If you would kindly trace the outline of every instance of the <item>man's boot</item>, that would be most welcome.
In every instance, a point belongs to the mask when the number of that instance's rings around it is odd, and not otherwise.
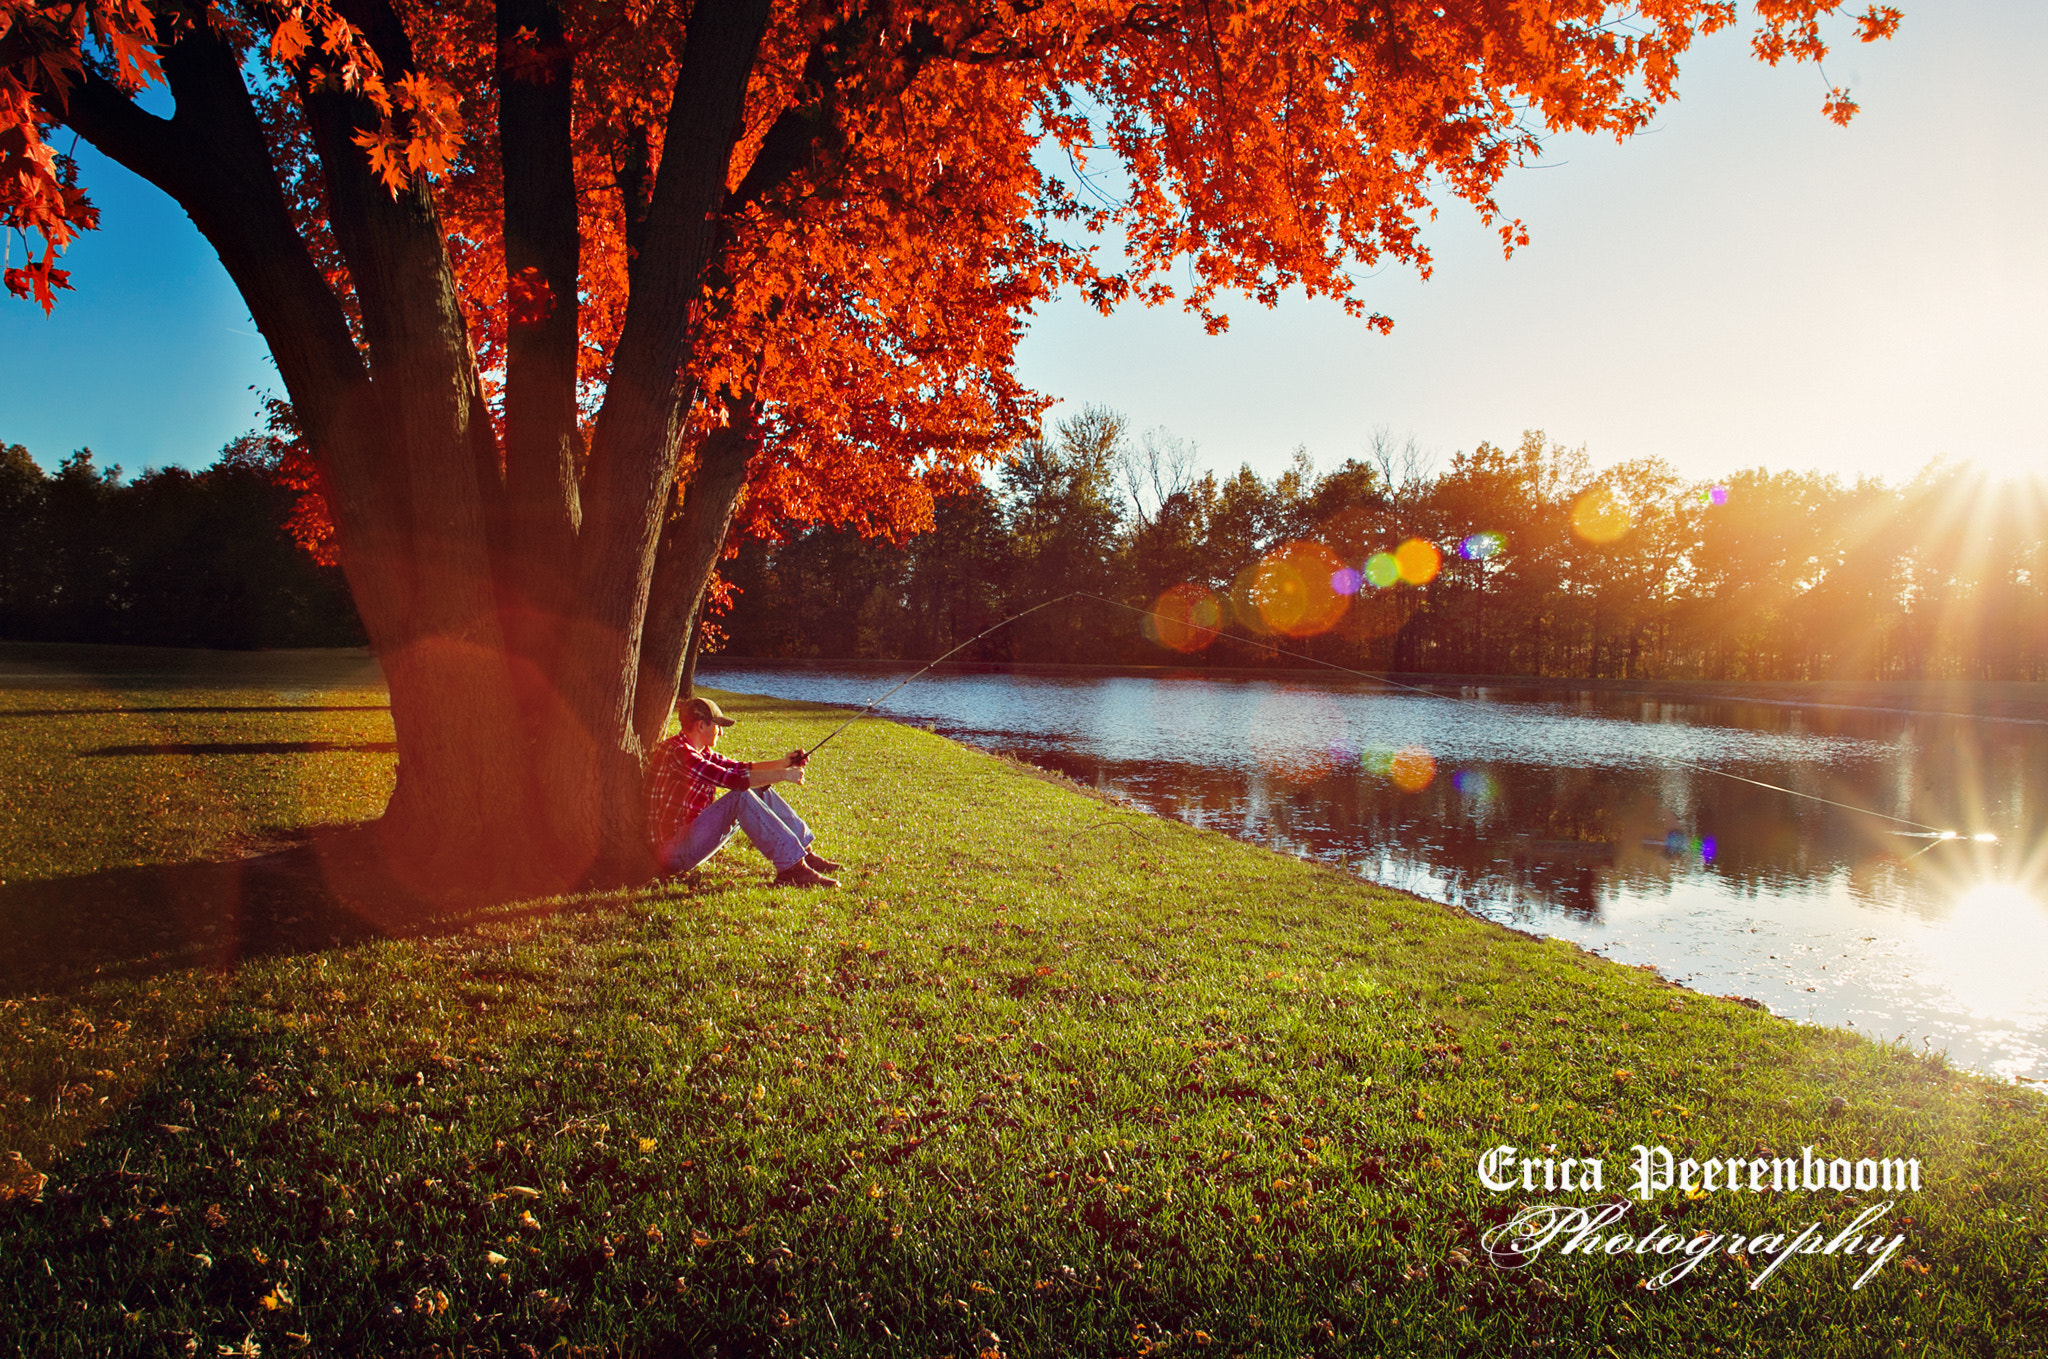
[[[792,887],[839,887],[838,880],[819,873],[805,862],[799,862],[778,874],[774,885]]]

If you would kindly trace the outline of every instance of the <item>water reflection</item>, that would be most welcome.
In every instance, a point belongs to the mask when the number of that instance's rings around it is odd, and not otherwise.
[[[1154,811],[1295,853],[1343,863],[1371,877],[1521,929],[1561,936],[1709,992],[1753,997],[1781,1014],[1944,1047],[1960,1063],[2010,1076],[2048,1078],[2048,899],[2043,808],[2048,806],[2048,726],[1858,711],[1464,690],[1457,701],[1354,687],[1185,675],[1155,677],[930,676],[892,698],[888,713],[1124,793]],[[895,681],[874,672],[719,669],[706,671],[710,685],[858,706]],[[1830,802],[1870,809],[1904,821],[1852,812]]]
[[[1984,881],[1966,889],[1957,900],[1946,929],[1929,940],[1933,959],[1958,980],[1957,1001],[1973,1015],[1994,1019],[2020,1012],[2038,992],[2043,960],[2048,958],[2048,908],[2023,886],[2005,881]]]

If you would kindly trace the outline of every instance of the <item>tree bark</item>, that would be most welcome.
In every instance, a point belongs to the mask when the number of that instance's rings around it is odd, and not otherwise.
[[[325,80],[300,83],[328,220],[347,271],[337,292],[296,228],[237,54],[202,22],[183,27],[163,58],[177,113],[157,119],[108,81],[88,73],[62,115],[86,140],[171,194],[219,253],[265,338],[321,470],[344,568],[390,689],[401,766],[379,833],[397,880],[426,896],[501,897],[639,880],[650,872],[641,773],[644,746],[668,714],[703,583],[717,560],[753,447],[751,427],[709,438],[666,535],[701,292],[719,241],[733,148],[770,3],[754,0],[698,7],[687,26],[659,164],[634,214],[630,301],[586,461],[577,431],[578,239],[570,96],[574,59],[558,0],[501,0],[497,10],[499,111],[508,283],[512,287],[502,448],[493,431],[441,221],[424,180],[393,194],[373,173],[355,135],[379,124],[368,101]],[[337,7],[371,39],[389,83],[414,70],[406,30],[387,0],[338,0]],[[345,300],[352,289],[360,330],[353,334]]]
[[[693,611],[690,637],[677,687],[679,699],[686,699],[694,695],[694,677],[701,658],[703,637],[703,605],[708,595],[708,580],[707,589],[699,596],[697,608]]]
[[[642,643],[634,723],[643,747],[655,742],[679,695],[686,651],[694,644],[708,581],[722,552],[731,520],[746,482],[748,463],[760,442],[750,403],[725,425],[711,431],[700,444],[696,464],[680,507],[664,528]]]
[[[577,479],[580,450],[577,403],[579,234],[571,119],[573,60],[558,5],[544,0],[501,0],[496,13],[500,148],[504,210],[504,256],[510,297],[503,420],[505,520],[496,549],[508,644],[530,666],[548,670],[568,607],[568,580],[559,565],[573,559],[580,509]]]
[[[660,531],[673,490],[678,443],[691,390],[684,377],[692,358],[699,292],[718,237],[718,215],[733,147],[738,140],[747,85],[769,12],[768,0],[738,0],[696,10],[688,27],[648,213],[644,247],[629,268],[630,295],[606,393],[593,430],[574,571],[573,609],[551,678],[572,721],[543,732],[536,758],[561,830],[588,858],[587,879],[598,884],[637,882],[650,873],[635,705],[643,631]]]

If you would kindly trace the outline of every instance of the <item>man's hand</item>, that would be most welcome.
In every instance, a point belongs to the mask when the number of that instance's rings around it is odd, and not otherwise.
[[[788,761],[791,768],[801,768],[807,764],[810,755],[804,750],[800,747],[789,754]]]

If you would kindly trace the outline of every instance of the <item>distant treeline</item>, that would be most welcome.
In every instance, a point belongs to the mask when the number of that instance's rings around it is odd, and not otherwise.
[[[1281,648],[1364,670],[1575,677],[1749,679],[2048,679],[2048,520],[2039,484],[1991,484],[1973,470],[1935,463],[1908,485],[1758,469],[1699,484],[1648,458],[1596,473],[1584,455],[1529,432],[1512,451],[1484,444],[1434,470],[1408,445],[1377,435],[1367,456],[1320,473],[1302,451],[1279,477],[1196,475],[1192,448],[1157,432],[1135,439],[1120,415],[1095,407],[1022,450],[996,484],[938,501],[931,530],[900,545],[815,526],[775,543],[748,543],[724,571],[739,593],[720,624],[726,653],[759,657],[928,659],[1024,607],[1078,589],[1162,614],[1149,626],[1120,609],[1075,600],[1024,619],[974,648],[975,659],[1248,666],[1300,664],[1204,628],[1260,636]]]
[[[0,445],[0,639],[231,648],[361,645],[365,638],[340,571],[313,562],[283,528],[298,496],[275,477],[284,446],[272,436],[251,434],[232,442],[213,466],[196,473],[178,467],[150,471],[124,484],[118,467],[96,468],[90,449],[80,449],[46,475],[22,445]]]

